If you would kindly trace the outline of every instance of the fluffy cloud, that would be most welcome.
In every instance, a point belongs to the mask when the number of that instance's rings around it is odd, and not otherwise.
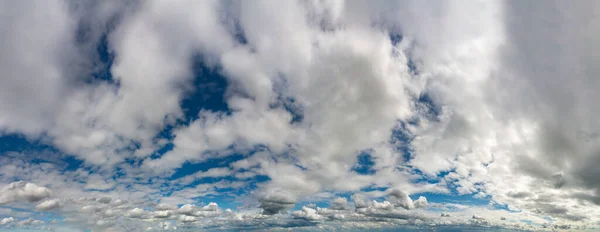
[[[62,204],[60,200],[58,199],[51,199],[43,201],[35,206],[38,211],[47,211],[56,209],[60,207],[61,207]]]
[[[41,200],[52,195],[51,191],[47,187],[37,186],[36,184],[20,181],[11,183],[3,187],[0,191],[0,204],[4,204],[21,201],[28,202],[36,202]]]
[[[351,198],[353,199],[355,208],[364,208],[368,207],[370,203],[366,197],[366,196],[358,194],[354,194]]]
[[[19,226],[35,225],[39,225],[44,224],[44,222],[40,220],[37,220],[32,218],[28,218],[28,219],[23,220],[18,223]]]
[[[304,219],[309,220],[318,220],[322,218],[323,217],[319,215],[315,209],[309,208],[305,206],[304,206],[300,209],[302,210],[294,211],[292,214],[293,217],[296,218]]]
[[[338,197],[340,198],[335,198],[331,203],[329,207],[330,208],[336,210],[347,210],[351,207],[349,207],[347,199],[342,197]]]
[[[5,225],[15,221],[16,220],[12,217],[7,217],[9,218],[4,218],[1,220],[0,221],[0,225]]]
[[[395,206],[401,207],[408,210],[414,208],[415,206],[411,198],[404,192],[398,189],[393,189],[389,194],[390,198],[391,196],[391,201],[394,202]],[[426,199],[425,202],[426,204]]]
[[[413,202],[414,207],[417,208],[422,208],[427,207],[428,203],[426,198],[422,196],[421,195],[418,199]]]
[[[295,203],[295,201],[290,194],[279,190],[275,190],[267,193],[261,197],[260,202],[260,207],[263,211],[261,212],[264,214],[271,215],[279,213],[292,207]]]
[[[126,216],[133,218],[141,218],[144,214],[144,210],[139,208],[134,208],[130,210],[126,213]]]

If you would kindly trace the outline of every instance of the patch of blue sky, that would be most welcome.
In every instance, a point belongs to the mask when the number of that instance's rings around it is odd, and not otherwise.
[[[61,152],[56,148],[48,143],[44,138],[40,139],[31,139],[19,134],[5,134],[0,136],[0,157],[9,157],[25,160],[29,163],[34,164],[47,163],[51,163],[63,169],[59,170],[63,173],[67,171],[72,171],[77,169],[82,165],[83,161],[76,158],[75,157]],[[17,155],[14,153],[22,154],[24,155]]]
[[[188,124],[194,120],[198,119],[199,112],[202,110],[207,110],[215,112],[222,112],[227,114],[231,114],[231,111],[225,99],[228,87],[228,82],[225,76],[222,75],[218,66],[211,67],[206,64],[202,56],[194,56],[192,60],[192,68],[194,75],[191,86],[185,87],[189,89],[181,102],[181,107],[184,112],[185,121],[184,124]]]
[[[25,153],[45,151],[53,152],[57,151],[53,146],[49,145],[45,142],[43,138],[41,139],[29,139],[24,136],[20,134],[16,134],[10,133],[12,134],[3,134],[0,138],[0,155],[10,152],[16,152]]]
[[[414,194],[410,197],[414,199],[416,198],[414,197],[423,196],[427,198],[428,202],[432,203],[450,203],[463,205],[468,206],[488,206],[490,203],[490,197],[484,197],[482,198],[475,195],[477,194],[468,194],[458,195],[452,194],[430,193],[421,193],[419,194]]]
[[[11,211],[12,212],[10,215],[6,215],[0,214],[0,218],[7,217],[12,217],[20,221],[25,220],[29,218],[31,218],[35,220],[40,220],[46,222],[50,222],[54,220],[58,221],[62,221],[64,218],[59,214],[52,212],[37,212],[27,209],[20,208],[16,207],[4,206],[0,206],[0,209],[7,209]],[[15,216],[15,214],[20,215],[27,215],[25,216]]]
[[[237,196],[241,196],[248,193],[257,188],[259,183],[262,183],[270,180],[269,176],[258,175],[248,179],[239,180],[234,177],[232,172],[232,175],[221,176],[217,177],[203,177],[195,179],[188,183],[182,186],[171,186],[168,192],[165,193],[165,196],[170,195],[172,191],[195,187],[202,184],[212,184],[224,181],[229,182],[241,181],[246,182],[244,186],[240,188],[227,187],[214,189],[214,193],[206,196],[198,197],[194,199],[200,202],[207,203],[206,201],[210,201],[215,202],[221,206],[227,208],[234,208],[240,205],[232,200]],[[187,162],[177,169],[175,171],[171,176],[166,179],[170,180],[174,180],[188,176],[200,172],[205,172],[214,168],[222,168],[229,167],[230,164],[237,161],[251,156],[255,153],[264,149],[263,147],[259,146],[246,154],[238,154],[240,153],[218,158],[210,159],[204,162],[194,163]]]
[[[206,110],[214,112],[221,112],[227,115],[232,113],[226,101],[226,96],[228,85],[227,79],[221,74],[218,67],[210,67],[204,63],[203,57],[198,55],[191,59],[194,76],[189,86],[185,87],[187,91],[179,104],[184,114],[183,121],[178,121],[177,125],[167,125],[156,135],[154,140],[157,142],[163,138],[166,142],[150,156],[155,160],[174,148],[172,141],[174,137],[173,131],[177,128],[183,126],[188,125],[199,118],[199,114],[201,110]]]
[[[370,155],[371,150],[361,152],[357,157],[357,160],[355,165],[353,166],[352,170],[357,173],[361,175],[374,175],[376,171],[371,168],[375,165],[375,162],[371,154]]]
[[[103,81],[107,83],[114,84],[117,88],[121,85],[117,80],[113,78],[111,71],[115,56],[114,52],[110,50],[108,38],[109,34],[103,34],[99,39],[96,47],[97,57],[94,61],[94,68],[87,82],[88,84],[94,83],[99,81]]]

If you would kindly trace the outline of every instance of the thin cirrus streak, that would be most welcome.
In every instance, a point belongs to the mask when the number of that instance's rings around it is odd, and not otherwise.
[[[597,230],[600,215],[599,154],[598,92],[596,47],[600,44],[596,1],[561,2],[501,1],[290,1],[88,1],[0,1],[0,191],[0,231],[116,231],[209,230],[220,231],[259,230],[425,231]]]

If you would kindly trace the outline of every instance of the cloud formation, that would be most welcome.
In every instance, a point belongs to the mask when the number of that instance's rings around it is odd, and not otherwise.
[[[346,229],[397,228],[403,226],[449,226],[505,227],[511,229],[592,229],[598,228],[600,196],[598,143],[600,127],[595,116],[600,110],[595,102],[600,88],[595,51],[600,42],[596,1],[538,3],[511,1],[260,1],[87,1],[53,0],[41,2],[8,1],[0,3],[0,174],[0,229],[16,226],[40,229],[105,231],[227,229],[342,228]]]
[[[0,204],[4,204],[21,201],[26,202],[36,202],[41,200],[47,197],[51,196],[51,191],[47,188],[42,186],[38,186],[33,183],[28,183],[21,181],[11,183],[3,187],[0,191]]]

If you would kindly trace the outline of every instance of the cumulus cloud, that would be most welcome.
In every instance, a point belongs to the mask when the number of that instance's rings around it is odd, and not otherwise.
[[[34,225],[39,225],[44,224],[44,221],[38,220],[32,218],[28,218],[28,219],[23,220],[19,222],[18,223],[19,226]]]
[[[49,199],[44,201],[43,201],[36,205],[36,209],[40,211],[47,211],[54,210],[61,207],[62,204],[60,200],[58,199]]]
[[[172,215],[172,211],[168,210],[160,210],[162,211],[157,211],[153,212],[153,216],[156,218],[167,218],[171,216]]]
[[[139,208],[134,208],[130,210],[126,213],[126,217],[127,216],[131,218],[141,218],[144,214],[145,213],[143,209]]]
[[[351,207],[349,207],[347,199],[343,197],[337,197],[339,198],[335,198],[331,203],[329,207],[330,209],[339,210],[347,210]]]
[[[190,204],[184,204],[186,205],[182,205],[179,209],[178,212],[181,214],[189,216],[193,215],[198,209],[198,207],[194,205]]]
[[[408,195],[408,194],[398,189],[393,189],[389,194],[390,197],[395,206],[401,207],[405,209],[411,209],[415,207],[415,206],[412,200]],[[425,203],[426,205],[426,199],[423,198]],[[423,200],[419,203],[422,204]]]
[[[37,186],[36,184],[20,181],[18,182],[13,182],[3,187],[0,191],[0,204],[4,204],[21,201],[28,202],[36,202],[41,200],[52,195],[51,191],[47,188],[42,186]]]
[[[426,198],[423,196],[419,196],[419,198],[413,202],[414,207],[417,208],[422,208],[427,207],[428,203]]]
[[[5,225],[13,222],[16,220],[12,217],[8,217],[6,218],[2,218],[4,219],[0,220],[0,225]]]
[[[157,210],[173,210],[177,209],[177,207],[173,205],[161,203],[159,204],[154,208]]]
[[[308,220],[318,220],[322,219],[322,216],[318,214],[316,210],[305,206],[304,205],[301,209],[293,212],[292,215],[294,218],[298,218]]]
[[[275,190],[267,193],[261,197],[259,206],[262,210],[262,214],[272,215],[290,209],[295,203],[295,201],[290,194],[279,190]]]
[[[351,198],[353,199],[355,208],[365,208],[369,206],[370,204],[369,200],[366,197],[366,196],[359,194],[353,194]]]

